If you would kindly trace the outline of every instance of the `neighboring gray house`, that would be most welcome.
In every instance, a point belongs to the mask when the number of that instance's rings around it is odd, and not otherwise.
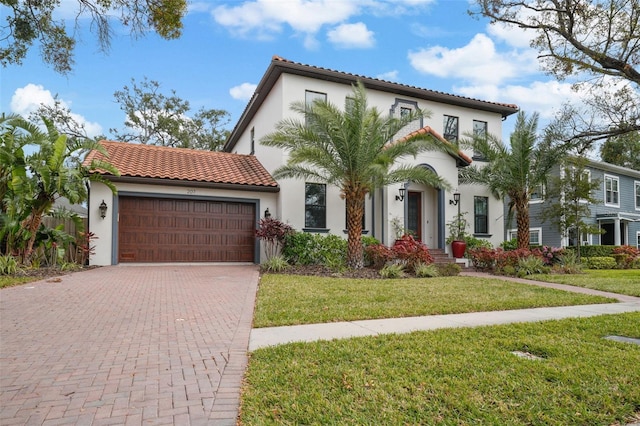
[[[599,184],[592,196],[602,202],[591,206],[591,215],[585,222],[597,225],[604,232],[600,234],[585,234],[578,236],[573,231],[564,236],[558,231],[557,226],[549,221],[543,222],[539,217],[546,204],[544,190],[532,191],[530,205],[530,244],[557,247],[577,246],[577,238],[581,238],[581,245],[629,245],[640,248],[640,171],[630,169],[602,162],[590,161],[585,171],[591,180],[596,180]],[[506,240],[516,237],[515,220],[511,224],[505,223]],[[559,168],[554,172],[559,174]]]

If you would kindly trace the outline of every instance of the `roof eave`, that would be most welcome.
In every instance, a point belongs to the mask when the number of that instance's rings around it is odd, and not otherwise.
[[[246,191],[275,193],[280,191],[280,187],[278,184],[269,186],[263,185],[256,185],[233,183],[194,181],[151,177],[133,176],[115,176],[108,174],[103,174],[103,177],[115,183],[131,183],[153,185],[159,185],[203,188]]]

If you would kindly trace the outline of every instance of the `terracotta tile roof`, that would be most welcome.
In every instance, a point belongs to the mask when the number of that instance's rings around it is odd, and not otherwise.
[[[177,148],[163,147],[111,141],[101,141],[100,144],[106,149],[109,156],[107,160],[118,169],[122,177],[150,178],[224,184],[278,188],[278,184],[262,165],[255,156]],[[88,165],[92,159],[105,159],[98,151],[91,151],[83,162]],[[97,171],[108,176],[108,171]]]
[[[424,126],[424,127],[409,133],[397,141],[401,141],[413,136],[421,134],[430,134],[435,138],[448,146],[453,147],[453,145],[441,135],[429,126]],[[457,153],[458,158],[467,163],[467,165],[472,164],[472,159],[462,152],[463,151],[458,150]]]

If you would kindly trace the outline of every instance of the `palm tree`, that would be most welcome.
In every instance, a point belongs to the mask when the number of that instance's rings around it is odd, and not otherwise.
[[[16,118],[3,134],[3,140],[11,135],[17,140],[13,157],[8,152],[2,157],[9,159],[13,158],[17,160],[7,165],[11,172],[11,183],[9,188],[14,200],[18,200],[20,208],[15,211],[16,218],[20,219],[19,237],[24,243],[23,262],[28,262],[34,249],[34,244],[43,216],[50,212],[56,199],[64,196],[73,204],[81,203],[87,200],[88,192],[86,184],[88,180],[96,180],[105,184],[115,193],[116,189],[113,184],[91,170],[104,169],[118,176],[118,171],[106,161],[95,161],[86,167],[81,162],[83,154],[95,149],[106,155],[104,148],[95,141],[89,139],[71,138],[58,132],[51,121],[43,119],[47,132],[41,131],[38,127],[20,118]],[[32,145],[37,149],[33,154],[25,157],[21,147]]]
[[[522,110],[518,114],[514,130],[510,137],[510,146],[505,145],[499,138],[493,135],[479,135],[459,141],[461,145],[472,148],[487,162],[461,169],[459,175],[460,183],[472,183],[486,185],[497,198],[509,197],[509,213],[516,211],[517,234],[518,248],[529,248],[529,203],[531,191],[545,184],[548,173],[551,169],[562,157],[560,153],[561,148],[553,146],[549,139],[538,143],[537,127],[539,114],[535,113],[528,119]]]
[[[317,100],[311,105],[300,102],[293,103],[290,109],[304,116],[304,120],[294,119],[283,120],[276,124],[276,131],[267,135],[261,140],[262,144],[287,150],[289,154],[288,163],[274,171],[275,178],[295,178],[312,179],[339,187],[346,202],[347,230],[348,234],[347,266],[353,268],[363,268],[363,248],[361,240],[365,196],[376,189],[393,183],[410,181],[440,188],[449,187],[448,183],[429,170],[420,166],[397,164],[400,159],[411,156],[415,157],[421,152],[428,150],[453,151],[453,147],[436,140],[431,135],[415,132],[392,143],[393,138],[404,126],[427,114],[417,111],[399,118],[389,117],[383,118],[377,108],[368,108],[366,92],[363,84],[359,82],[353,88],[353,95],[347,99],[344,111],[327,101]]]

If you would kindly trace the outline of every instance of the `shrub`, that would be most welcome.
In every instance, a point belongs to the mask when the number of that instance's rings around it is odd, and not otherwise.
[[[473,266],[478,270],[484,270],[488,271],[493,270],[495,265],[496,255],[496,250],[490,249],[483,247],[481,247],[476,249],[468,250]]]
[[[404,265],[400,264],[388,264],[382,268],[379,272],[382,278],[388,279],[399,278],[404,277]]]
[[[465,237],[466,245],[465,257],[470,258],[469,251],[475,249],[479,248],[483,248],[492,249],[493,247],[490,241],[483,239],[470,236]]]
[[[264,271],[278,273],[276,272],[281,272],[287,269],[289,265],[284,257],[280,255],[278,255],[270,258],[260,265],[261,269]]]
[[[553,271],[558,273],[573,274],[580,273],[582,269],[582,265],[579,260],[575,251],[571,250],[565,250],[565,252],[560,256],[559,263],[553,267]]]
[[[420,263],[429,264],[433,263],[433,258],[430,254],[426,245],[421,242],[416,240],[410,235],[405,235],[396,240],[392,248],[396,258],[403,262],[409,271],[414,272],[416,266]]]
[[[256,231],[256,236],[264,243],[266,259],[268,260],[277,255],[285,241],[286,236],[294,232],[293,228],[289,225],[282,222],[274,218],[269,217],[260,220],[259,227]]]
[[[517,274],[517,269],[513,266],[509,265],[505,265],[507,266],[503,267],[501,272],[503,275],[514,276]]]
[[[419,261],[414,267],[414,273],[416,277],[423,278],[427,278],[436,277],[440,275],[439,271],[435,264],[425,264]]]
[[[616,246],[606,245],[590,245],[586,246],[581,246],[580,251],[581,257],[604,257],[611,256]],[[577,247],[568,247],[567,250],[577,250]]]
[[[368,258],[375,269],[380,269],[384,267],[388,262],[394,259],[395,255],[393,251],[388,247],[383,244],[377,243],[379,244],[370,245],[364,248],[365,254]]]
[[[314,234],[302,232],[296,232],[287,235],[284,239],[282,251],[282,255],[290,264],[309,265],[324,265],[338,268],[344,265],[346,257],[347,247],[347,241],[335,235],[327,234],[329,235]]]
[[[517,271],[517,275],[522,277],[523,276],[537,274],[546,273],[550,272],[550,268],[546,266],[543,260],[539,257],[533,255],[518,259]]]
[[[583,263],[586,264],[587,268],[592,269],[612,269],[616,267],[616,261],[613,257],[607,256],[595,256],[591,257],[583,258]]]
[[[619,247],[614,248],[612,257],[616,260],[617,266],[622,269],[628,269],[632,268],[635,262],[640,259],[640,250],[634,247],[628,245],[624,245]]]
[[[445,263],[441,264],[435,264],[440,276],[456,276],[460,274],[461,270],[461,266],[456,263]]]
[[[514,238],[513,239],[505,241],[503,241],[499,246],[505,250],[514,250],[518,248],[517,240],[518,239]]]
[[[364,262],[365,266],[370,266],[374,264],[373,260],[369,255],[368,249],[369,247],[378,245],[381,243],[376,238],[369,236],[362,236],[362,240],[364,257]]]
[[[18,270],[18,262],[13,256],[9,255],[0,256],[0,275],[10,275],[15,274]]]
[[[548,246],[543,246],[540,250],[543,262],[547,265],[553,265],[559,263],[562,255],[564,254],[565,250],[561,248],[550,247]]]

